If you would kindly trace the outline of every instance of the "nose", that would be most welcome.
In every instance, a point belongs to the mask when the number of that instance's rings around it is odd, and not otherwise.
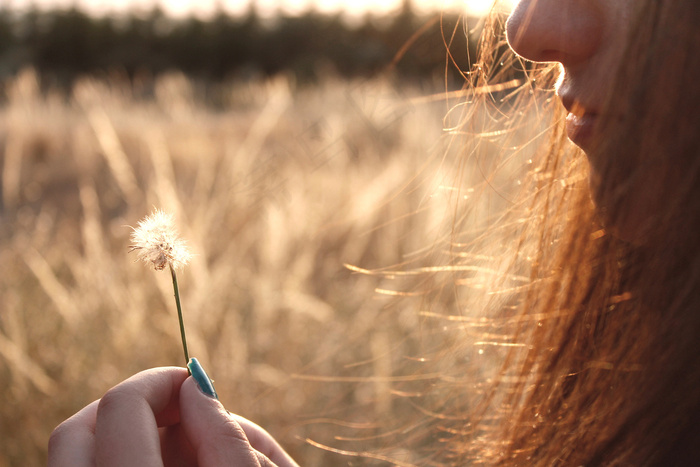
[[[512,49],[519,55],[531,61],[544,62],[560,62],[565,66],[573,66],[588,59],[598,50],[603,32],[603,23],[601,13],[596,1],[588,0],[519,0],[508,19],[506,26],[507,39]]]

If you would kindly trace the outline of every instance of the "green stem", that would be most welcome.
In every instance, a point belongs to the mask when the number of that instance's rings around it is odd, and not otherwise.
[[[171,273],[174,291],[176,305],[177,309],[181,335],[186,365],[189,363],[189,357],[186,338],[183,318],[179,294],[179,290],[175,271],[171,264],[169,264]]]

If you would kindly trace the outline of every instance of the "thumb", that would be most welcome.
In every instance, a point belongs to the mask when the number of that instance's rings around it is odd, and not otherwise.
[[[180,390],[180,419],[181,425],[197,456],[198,464],[202,467],[218,467],[234,465],[244,467],[260,467],[259,457],[251,445],[241,425],[229,414],[218,400],[202,392],[194,378],[189,377],[183,384]]]

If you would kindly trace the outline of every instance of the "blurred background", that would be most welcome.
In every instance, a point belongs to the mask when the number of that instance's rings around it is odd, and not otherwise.
[[[377,2],[350,2],[323,0],[318,2],[254,0],[250,2],[174,2],[74,1],[46,0],[34,2],[0,1],[0,77],[8,77],[27,67],[33,67],[47,84],[69,85],[79,74],[102,75],[121,72],[132,78],[137,75],[154,75],[177,69],[192,78],[213,81],[264,77],[290,71],[300,81],[319,79],[321,74],[332,71],[345,77],[371,77],[390,71],[401,74],[403,79],[425,78],[431,76],[445,77],[445,40],[454,52],[448,76],[452,85],[459,85],[459,70],[467,69],[475,44],[467,51],[467,35],[475,36],[479,29],[481,16],[476,13],[486,13],[490,0],[471,0],[459,5],[446,5],[444,9],[427,0],[385,0]]]
[[[416,365],[408,374],[424,374],[415,337],[421,303],[406,303],[391,275],[362,274],[362,269],[408,268],[441,253],[431,248],[452,219],[444,201],[451,179],[443,159],[450,149],[443,129],[453,124],[451,114],[475,53],[476,38],[489,1],[477,0],[443,5],[426,1],[255,1],[249,2],[25,1],[0,1],[0,170],[0,467],[45,465],[47,440],[55,426],[131,374],[153,366],[184,365],[169,274],[149,270],[128,254],[130,228],[156,207],[172,213],[196,257],[179,277],[190,350],[209,372],[226,407],[263,425],[304,465],[386,465],[392,462],[330,452],[315,443],[346,449],[352,431],[362,449],[419,464],[411,452],[397,452],[375,423],[398,409],[392,394],[412,380],[431,383],[430,377],[395,376],[397,366]]]

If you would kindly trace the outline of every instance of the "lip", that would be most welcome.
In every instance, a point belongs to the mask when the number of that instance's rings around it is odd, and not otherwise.
[[[594,130],[597,119],[597,114],[586,114],[579,116],[570,112],[566,118],[566,129],[569,139],[584,150],[590,148],[594,134]]]
[[[597,112],[591,110],[586,106],[575,99],[561,95],[562,102],[564,106],[569,113],[566,118],[566,129],[569,139],[578,146],[585,150],[591,146],[593,140],[595,128],[598,116]]]

